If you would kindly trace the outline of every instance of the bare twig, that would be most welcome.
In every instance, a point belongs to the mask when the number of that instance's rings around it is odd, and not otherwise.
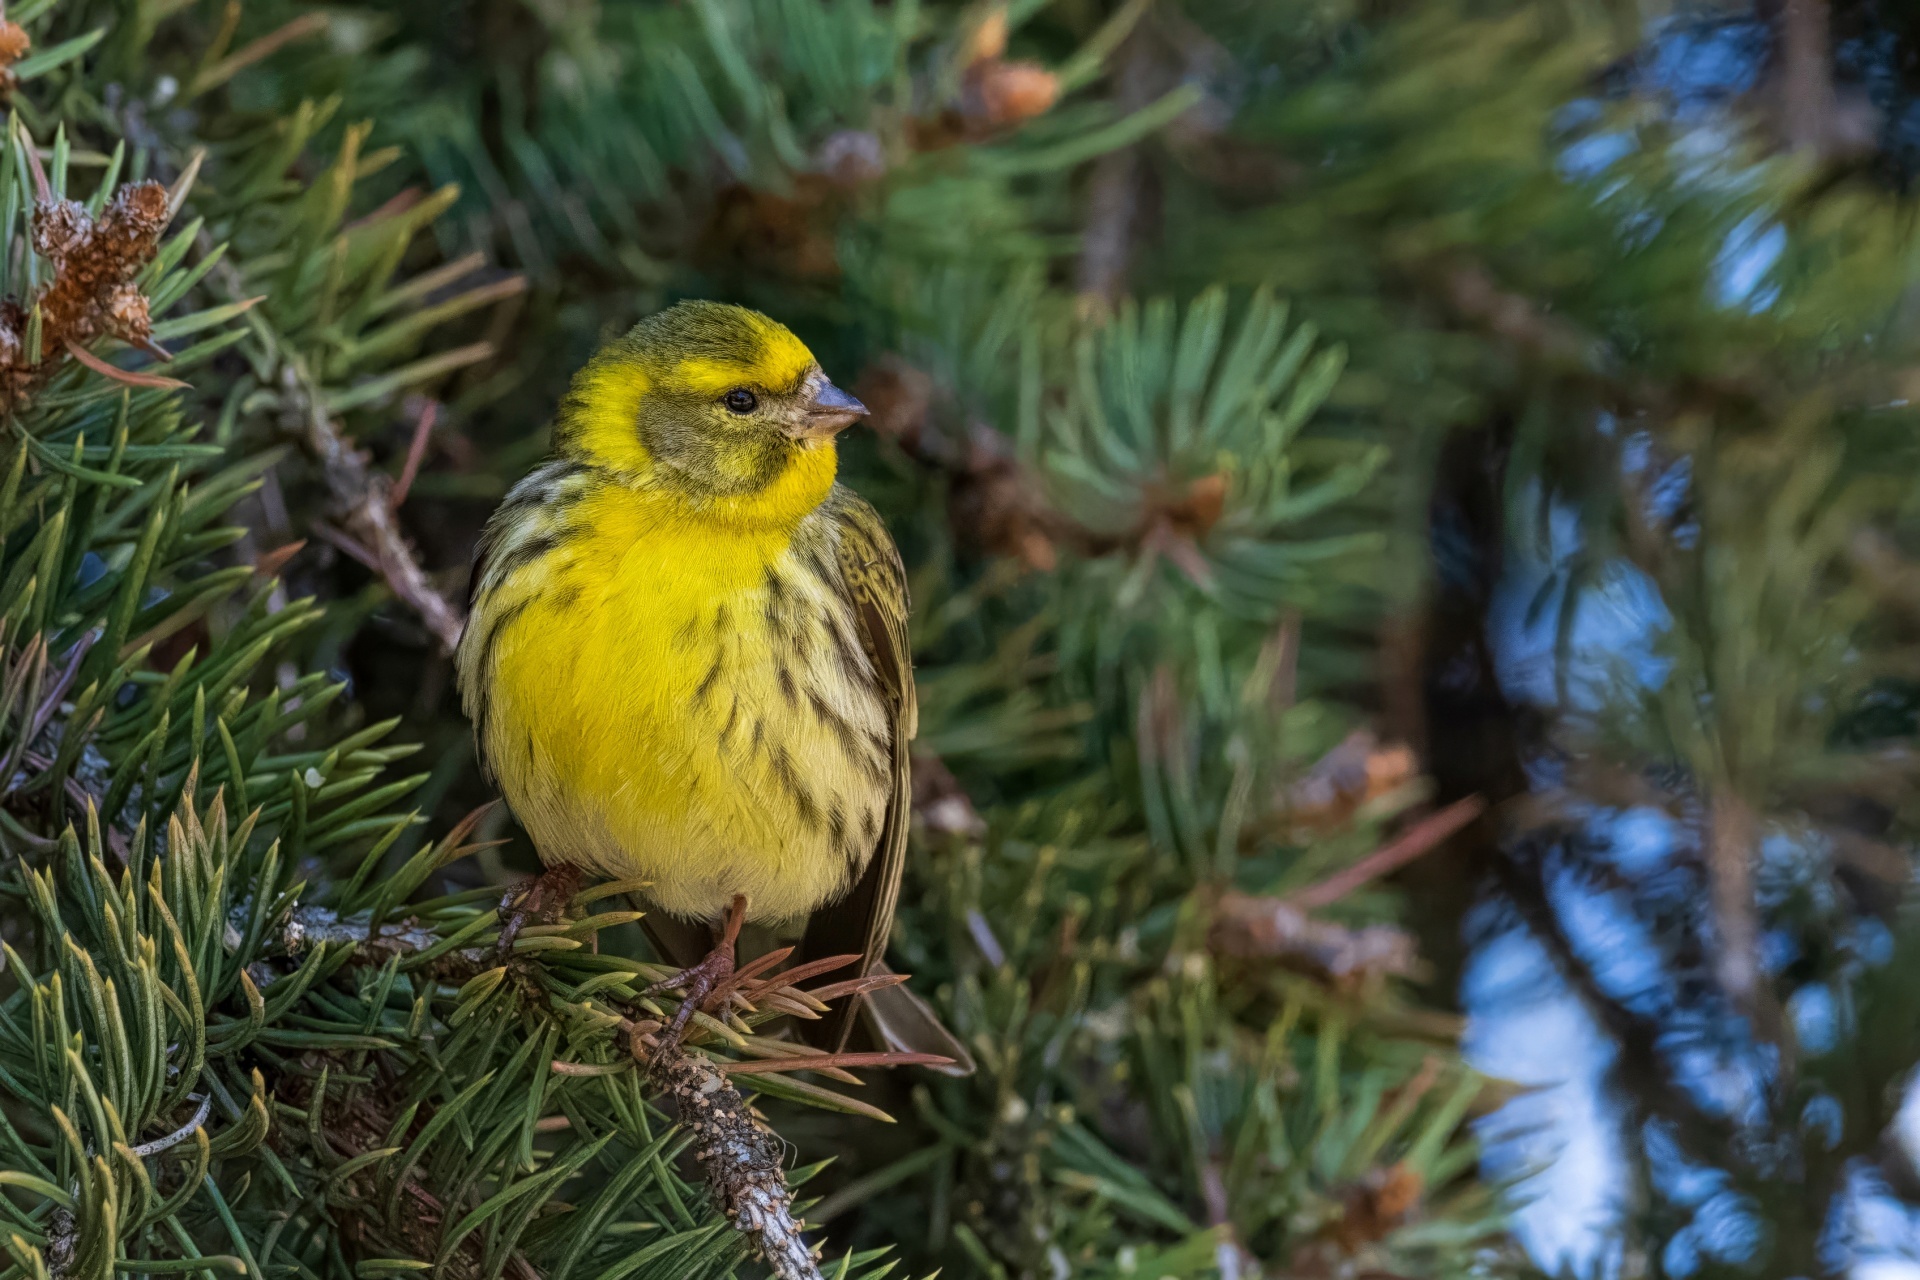
[[[185,1125],[166,1136],[131,1148],[132,1155],[143,1158],[159,1154],[186,1140],[205,1123],[210,1113],[211,1094],[200,1095],[189,1095],[190,1098],[197,1098],[199,1105],[193,1118]]]
[[[1096,161],[1088,186],[1088,211],[1077,275],[1077,289],[1082,309],[1092,314],[1107,314],[1125,292],[1133,246],[1137,238],[1147,175],[1138,143],[1113,150]],[[1115,109],[1120,116],[1130,115],[1146,106],[1153,99],[1152,69],[1147,32],[1137,29],[1128,39],[1116,74]]]
[[[1714,954],[1714,973],[1723,992],[1736,1009],[1753,1020],[1755,1032],[1774,1042],[1784,1053],[1782,1068],[1791,1071],[1792,1051],[1784,1016],[1765,979],[1760,960],[1761,928],[1754,876],[1760,837],[1759,821],[1751,805],[1728,784],[1720,785],[1711,799],[1705,845],[1713,926],[1718,945]]]
[[[286,346],[268,324],[258,328],[281,363],[281,383],[297,410],[289,426],[321,466],[335,513],[368,554],[366,563],[384,578],[394,595],[413,608],[447,653],[453,652],[464,625],[464,614],[433,588],[394,516],[393,482],[372,467],[366,455],[353,446],[327,412],[324,399],[297,353]],[[235,302],[250,298],[239,272],[224,260],[215,268],[215,276]],[[203,230],[199,243],[202,252],[212,252],[213,243]]]
[[[382,565],[374,553],[343,531],[322,520],[315,519],[311,525],[313,532],[323,541],[334,547],[373,572],[379,573]]]
[[[409,919],[374,927],[366,920],[343,916],[329,908],[316,905],[300,905],[291,913],[281,930],[280,943],[289,954],[297,954],[318,945],[349,943],[366,951],[371,959],[383,961],[396,954],[404,955],[427,949],[441,940],[436,930]]]
[[[367,456],[348,441],[325,410],[322,400],[290,360],[284,375],[289,390],[298,394],[307,407],[302,432],[306,445],[320,463],[336,510],[340,513],[346,529],[369,554],[373,564],[395,596],[414,609],[447,653],[454,651],[465,622],[463,614],[432,586],[400,527],[395,511],[393,481],[372,467]]]
[[[438,403],[429,399],[419,414],[400,477],[393,487],[390,497],[390,507],[396,511],[403,505],[419,470],[438,413]]]
[[[1411,976],[1419,970],[1415,941],[1402,930],[1380,924],[1356,929],[1312,917],[1289,900],[1231,892],[1222,896],[1215,908],[1208,946],[1217,953],[1248,959],[1276,960],[1318,974],[1342,985],[1383,976]]]
[[[448,602],[431,584],[400,528],[393,510],[390,483],[385,476],[376,472],[367,475],[365,497],[347,513],[348,528],[360,533],[378,557],[382,575],[396,596],[413,608],[447,653],[451,653],[457,645],[465,621],[463,613]]]
[[[783,1174],[783,1142],[756,1120],[745,1100],[728,1080],[729,1074],[764,1075],[794,1071],[815,1071],[837,1080],[858,1083],[847,1067],[953,1066],[954,1058],[915,1052],[823,1052],[801,1044],[749,1048],[746,1060],[717,1062],[701,1054],[688,1054],[676,1035],[657,1035],[663,1024],[650,1018],[623,1022],[633,1063],[642,1066],[652,1084],[675,1099],[680,1120],[692,1137],[695,1156],[705,1166],[710,1199],[765,1258],[778,1280],[818,1280],[821,1274],[792,1211],[792,1194]],[[812,1016],[800,999],[826,1009],[825,998],[852,997],[863,991],[905,980],[887,972],[809,992],[791,984],[850,963],[856,956],[828,957],[753,981],[757,975],[788,957],[792,949],[779,949],[745,968],[727,988],[712,994],[723,1009],[727,1000],[748,999],[804,1016]],[[607,1074],[609,1066],[554,1061],[550,1068],[557,1074]],[[851,1108],[885,1119],[884,1113],[843,1097]]]
[[[1361,886],[1419,858],[1478,817],[1487,807],[1479,796],[1470,796],[1418,821],[1396,838],[1373,853],[1335,874],[1289,897],[1294,905],[1305,910],[1322,908],[1340,899]]]

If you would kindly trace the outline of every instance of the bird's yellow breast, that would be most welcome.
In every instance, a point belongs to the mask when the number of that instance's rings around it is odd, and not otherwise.
[[[754,920],[790,921],[838,895],[871,857],[890,795],[890,723],[844,593],[835,589],[834,527],[817,509],[817,475],[782,479],[795,492],[756,494],[755,506],[694,511],[677,495],[612,484],[590,485],[549,510],[530,505],[521,528],[493,553],[517,557],[507,571],[489,574],[460,654],[463,686],[479,694],[482,746],[502,791],[548,862],[575,862],[614,876],[650,876],[655,903],[673,914],[706,919],[744,893]]]

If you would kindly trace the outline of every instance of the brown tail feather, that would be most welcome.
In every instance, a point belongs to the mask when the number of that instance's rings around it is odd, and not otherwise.
[[[927,1068],[956,1078],[972,1075],[976,1064],[967,1047],[940,1020],[933,1008],[904,983],[869,992],[862,1000],[861,1019],[867,1033],[882,1051],[931,1053],[953,1058],[953,1066]],[[883,961],[873,965],[873,973],[890,973]]]

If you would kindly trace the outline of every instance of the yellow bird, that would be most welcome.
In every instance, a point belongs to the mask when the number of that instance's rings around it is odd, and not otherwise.
[[[860,976],[881,966],[900,884],[910,811],[908,747],[916,721],[903,565],[883,522],[867,503],[837,482],[836,434],[866,414],[789,330],[754,310],[707,302],[681,302],[607,345],[576,375],[554,421],[553,458],[518,483],[489,521],[475,556],[469,622],[456,654],[459,684],[483,763],[550,869],[522,905],[530,908],[579,871],[649,880],[649,932],[671,962],[688,967],[671,982],[687,992],[671,1035],[733,970],[735,938],[746,921],[801,940],[801,959],[857,953]],[[885,1046],[966,1056],[925,1007],[898,986],[868,997],[869,1016]],[[812,1029],[815,1042],[843,1048],[853,1023],[845,1006]]]

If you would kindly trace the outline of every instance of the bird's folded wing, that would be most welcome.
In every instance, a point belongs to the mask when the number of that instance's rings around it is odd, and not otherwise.
[[[891,726],[891,791],[882,830],[864,873],[845,898],[816,912],[809,923],[802,948],[803,959],[855,953],[861,957],[855,976],[865,976],[881,961],[888,943],[902,875],[911,813],[909,746],[917,720],[907,628],[908,601],[904,569],[897,550],[881,519],[866,502],[847,490],[836,488],[825,507],[838,526],[838,573],[860,628],[863,647],[888,703]],[[833,1051],[843,1050],[852,1032],[860,998],[845,1000],[819,1022],[805,1025],[809,1041]]]

